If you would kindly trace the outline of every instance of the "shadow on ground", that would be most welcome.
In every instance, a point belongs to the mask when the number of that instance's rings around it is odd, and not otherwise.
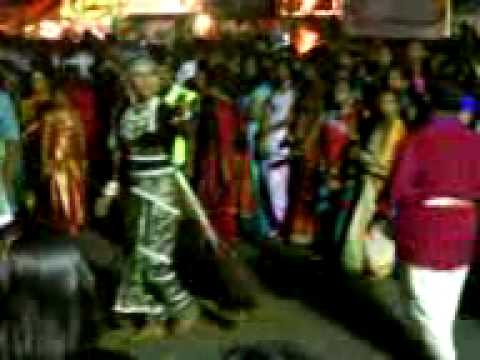
[[[117,351],[113,351],[101,349],[95,349],[90,349],[82,351],[77,355],[71,358],[70,360],[134,360],[136,358],[124,352]]]
[[[338,268],[337,264],[329,263],[305,250],[296,248],[271,245],[263,246],[254,245],[241,245],[239,263],[243,261],[247,262],[260,279],[263,286],[279,297],[301,301],[321,316],[341,326],[355,337],[363,340],[382,352],[391,355],[393,359],[422,359],[427,358],[416,350],[422,347],[408,339],[401,323],[392,313],[391,305],[398,304],[398,293],[394,291],[395,285],[394,281],[374,282],[349,278],[340,273],[331,270]],[[214,257],[206,244],[200,241],[198,227],[188,222],[182,225],[182,239],[177,259],[181,277],[185,283],[196,296],[224,304],[228,303],[233,298],[241,296],[242,289],[236,294],[230,291],[241,288],[240,284],[230,281],[235,277],[229,277],[234,270],[235,263],[227,264]],[[474,276],[467,289],[464,308],[478,314],[477,297],[479,285]],[[103,354],[98,350],[83,358],[88,359],[104,358],[132,359],[127,355],[108,353]],[[218,326],[226,330],[232,327],[233,322],[217,317],[215,312],[207,312],[208,318]],[[169,343],[164,346],[171,346],[173,351],[183,344]],[[155,354],[160,353],[157,347]],[[202,347],[208,347],[203,342]]]
[[[264,284],[278,296],[300,300],[322,316],[332,320],[344,327],[348,332],[369,343],[376,348],[392,355],[393,359],[426,359],[421,346],[409,339],[401,323],[380,298],[386,298],[398,296],[387,286],[383,288],[381,283],[350,278],[344,274],[331,270],[339,267],[335,264],[329,264],[314,257],[306,256],[305,251],[277,246],[270,246],[256,259],[253,265]]]

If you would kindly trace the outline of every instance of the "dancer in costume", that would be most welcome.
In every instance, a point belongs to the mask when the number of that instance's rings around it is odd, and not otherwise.
[[[159,69],[153,60],[145,57],[133,59],[129,67],[129,75],[134,96],[132,105],[127,109],[120,122],[114,154],[114,160],[117,164],[114,179],[107,184],[104,192],[106,196],[98,209],[105,208],[114,196],[120,194],[125,215],[126,237],[131,246],[129,263],[125,270],[114,309],[117,313],[146,315],[149,324],[137,336],[149,336],[162,337],[165,333],[166,321],[173,321],[173,332],[183,332],[189,330],[198,318],[199,312],[194,299],[180,282],[173,264],[173,253],[175,248],[178,222],[182,211],[176,207],[183,201],[207,229],[209,238],[216,239],[197,200],[184,176],[172,164],[171,153],[176,135],[180,133],[185,121],[175,108],[167,105],[165,97],[157,95],[162,88],[161,94],[167,94],[171,79],[169,68]]]

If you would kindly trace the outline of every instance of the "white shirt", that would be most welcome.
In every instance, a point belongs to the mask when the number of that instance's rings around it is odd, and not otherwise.
[[[295,92],[293,88],[289,87],[274,93],[271,99],[271,109],[268,118],[269,126],[273,127],[287,121],[293,107],[295,99]],[[275,161],[281,160],[289,155],[289,147],[281,147],[282,143],[287,139],[289,129],[286,125],[273,130],[271,130],[268,136],[269,151],[270,155],[270,160]]]

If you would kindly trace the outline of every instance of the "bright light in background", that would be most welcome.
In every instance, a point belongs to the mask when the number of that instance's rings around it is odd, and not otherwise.
[[[211,36],[214,31],[215,22],[212,16],[208,14],[199,14],[195,16],[193,24],[193,32],[195,36],[202,37],[207,37]]]
[[[87,29],[92,35],[101,40],[103,40],[106,38],[106,34],[109,32],[108,29],[110,27],[100,24],[102,23],[97,23],[99,24],[93,24],[87,27]]]
[[[282,39],[281,39],[283,47],[284,46],[289,46],[291,43],[291,34],[287,32],[286,32],[282,34]]]
[[[199,11],[203,10],[203,2],[200,0],[183,0],[183,3],[186,10],[190,12]]]
[[[39,23],[39,36],[45,39],[54,40],[60,39],[62,35],[63,31],[63,26],[59,23],[55,21],[49,20],[44,20]]]
[[[25,25],[24,29],[24,33],[27,35],[31,35],[35,32],[36,28],[37,27],[33,24],[29,24],[31,25]]]
[[[300,27],[297,31],[295,38],[294,46],[298,54],[302,55],[306,54],[320,44],[320,37],[319,33],[313,30],[306,27]]]
[[[284,16],[293,16],[297,17],[314,16],[343,16],[343,6],[344,0],[331,0],[331,3],[324,4],[321,0],[282,0],[280,4],[280,14]]]
[[[194,7],[199,6],[199,0],[131,0],[128,2],[122,12],[127,15],[142,14],[181,14],[190,12]]]
[[[311,13],[314,9],[317,3],[317,0],[304,0],[299,11],[305,13]]]

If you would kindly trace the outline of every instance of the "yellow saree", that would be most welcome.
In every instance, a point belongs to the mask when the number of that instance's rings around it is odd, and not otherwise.
[[[404,138],[406,131],[402,120],[398,119],[381,125],[376,128],[370,141],[367,152],[363,153],[361,159],[364,163],[367,170],[365,175],[363,175],[363,187],[348,228],[345,241],[342,257],[342,263],[345,270],[349,273],[356,275],[360,275],[364,273],[365,265],[364,242],[377,209],[377,201],[379,196],[385,185],[386,181],[390,174],[398,144]]]

